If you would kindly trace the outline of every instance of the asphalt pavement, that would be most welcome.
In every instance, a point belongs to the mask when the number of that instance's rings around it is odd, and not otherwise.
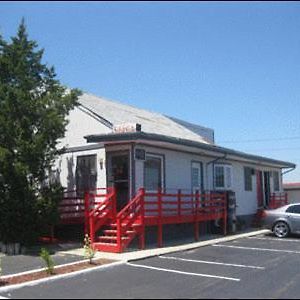
[[[216,244],[191,250],[167,254],[142,260],[131,261],[122,265],[102,270],[93,271],[69,278],[61,279],[28,287],[25,287],[0,294],[2,297],[15,298],[36,298],[40,299],[53,298],[94,299],[107,298],[146,298],[258,298],[295,299],[300,297],[300,237],[292,237],[285,239],[277,239],[271,235],[265,234]]]

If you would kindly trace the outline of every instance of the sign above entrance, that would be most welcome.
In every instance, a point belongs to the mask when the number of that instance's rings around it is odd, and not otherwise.
[[[135,123],[124,123],[116,125],[113,128],[113,132],[116,133],[136,132],[140,132],[141,130],[141,124]]]
[[[146,159],[146,153],[144,149],[140,149],[136,148],[135,151],[135,159],[137,160],[141,160],[145,161]]]

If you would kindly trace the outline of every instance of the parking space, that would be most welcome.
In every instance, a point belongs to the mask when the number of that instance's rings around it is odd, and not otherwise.
[[[132,262],[119,266],[101,271],[93,271],[82,275],[24,288],[6,293],[0,293],[2,297],[21,298],[299,298],[300,292],[300,276],[299,272],[300,262],[300,238],[296,237],[280,240],[270,235],[260,235],[255,237],[239,239],[234,241],[217,244],[188,251],[169,254]]]

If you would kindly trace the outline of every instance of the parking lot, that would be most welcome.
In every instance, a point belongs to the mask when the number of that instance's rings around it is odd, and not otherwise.
[[[292,237],[285,239],[278,239],[270,235],[261,235],[252,237],[240,239],[233,241],[209,246],[183,252],[179,252],[132,262],[101,271],[94,271],[74,277],[19,289],[6,293],[2,293],[1,297],[16,298],[299,298],[300,292],[300,237]]]

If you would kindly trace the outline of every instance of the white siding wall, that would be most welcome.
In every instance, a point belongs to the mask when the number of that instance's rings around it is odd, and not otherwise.
[[[208,189],[207,184],[206,173],[205,169],[206,163],[211,160],[206,157],[202,157],[198,155],[157,148],[146,146],[139,145],[135,147],[142,149],[145,149],[147,153],[150,153],[164,156],[165,170],[165,177],[164,175],[166,189],[185,189],[191,191],[192,186],[191,177],[191,167],[192,161],[198,161],[203,163],[203,171],[204,189]],[[137,189],[144,186],[144,162],[136,159],[135,164],[135,175],[136,181],[135,189]]]
[[[65,138],[61,139],[57,147],[58,149],[64,147],[68,148],[84,146],[88,145],[84,136],[94,134],[102,134],[112,132],[109,128],[104,125],[76,107],[75,109],[71,111],[68,117],[69,122],[66,128]],[[106,177],[105,154],[105,150],[104,149],[91,150],[66,153],[60,156],[55,163],[55,168],[59,174],[59,178],[62,185],[69,190],[75,189],[76,180],[75,175],[77,156],[90,155],[97,154],[97,187],[106,187]],[[100,168],[100,160],[103,159],[103,169]]]
[[[105,156],[105,152],[104,148],[102,149],[83,151],[81,151],[70,153],[63,154],[56,162],[55,167],[59,173],[59,178],[61,183],[63,187],[67,188],[68,190],[72,190],[76,188],[76,183],[75,172],[76,168],[77,156],[92,155],[94,154],[97,155],[96,163],[97,169],[97,187],[106,187],[106,175]],[[101,158],[103,161],[103,167],[101,170],[100,162]]]
[[[191,190],[191,162],[194,160],[203,162],[203,168],[204,190],[213,190],[213,163],[210,162],[215,159],[198,155],[162,149],[146,146],[137,146],[138,148],[145,149],[147,152],[164,155],[165,159],[165,185],[166,189],[178,189],[178,188]],[[239,216],[256,214],[257,208],[257,188],[256,175],[252,175],[252,191],[245,191],[244,180],[244,167],[250,167],[256,170],[267,171],[278,171],[281,175],[281,169],[263,167],[246,163],[231,161],[219,160],[215,163],[232,164],[233,177],[232,175],[233,183],[232,190],[235,191],[237,204],[237,215]],[[135,176],[136,190],[144,185],[144,161],[135,160]],[[271,178],[271,192],[273,192],[273,178]],[[282,192],[282,185],[280,181],[280,189]]]
[[[250,165],[234,162],[233,163],[233,189],[236,193],[237,207],[236,211],[238,215],[248,215],[255,214],[257,209],[257,196],[256,177],[254,174],[252,177],[252,191],[245,191],[244,176],[244,167],[256,167]]]
[[[86,140],[84,136],[96,134],[104,134],[113,131],[107,127],[87,114],[76,107],[75,109],[71,111],[68,117],[69,122],[67,126],[65,136],[60,142],[57,148],[68,147],[72,147],[85,146],[87,145]]]

